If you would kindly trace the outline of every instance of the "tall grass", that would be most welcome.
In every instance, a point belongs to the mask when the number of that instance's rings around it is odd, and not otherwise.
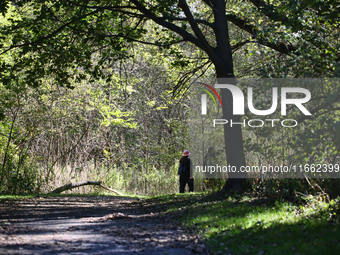
[[[93,181],[102,181],[103,185],[116,190],[124,194],[131,195],[142,195],[151,196],[163,194],[170,194],[179,192],[179,177],[177,174],[177,164],[175,164],[169,168],[161,168],[151,165],[147,167],[138,165],[126,165],[107,167],[104,163],[95,169],[94,166],[89,164],[81,168],[72,168],[69,166],[63,168],[57,167],[53,170],[52,180],[42,188],[43,192],[49,192],[56,188],[71,182],[74,183],[88,180]],[[83,186],[70,191],[65,191],[65,193],[109,193],[109,191],[104,190],[97,186]],[[206,181],[202,179],[195,179],[195,191],[203,191],[207,189]],[[188,191],[188,187],[186,187],[186,191]]]

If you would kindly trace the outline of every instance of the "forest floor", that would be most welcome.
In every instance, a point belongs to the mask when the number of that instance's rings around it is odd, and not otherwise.
[[[313,255],[329,255],[340,254],[340,198],[333,199],[328,203],[308,198],[308,201],[275,199],[250,195],[235,195],[222,198],[203,193],[185,193],[158,196],[150,198],[141,198],[95,195],[52,195],[0,196],[0,254],[131,254],[183,254],[274,255]]]
[[[137,198],[106,196],[39,196],[35,197],[13,200],[0,200],[0,254],[124,254],[128,253],[147,254],[204,254],[209,253],[201,237],[188,229],[180,227],[174,220],[176,213],[170,213],[156,204],[146,203]]]

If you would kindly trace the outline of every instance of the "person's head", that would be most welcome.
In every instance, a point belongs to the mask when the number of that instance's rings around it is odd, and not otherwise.
[[[180,163],[186,163],[190,154],[191,153],[187,150],[184,150],[182,154],[182,158],[180,159]]]
[[[182,156],[189,156],[190,154],[191,153],[187,150],[184,150],[182,154]]]

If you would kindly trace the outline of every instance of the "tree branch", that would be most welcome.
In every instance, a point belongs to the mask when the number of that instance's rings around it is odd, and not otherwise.
[[[99,6],[95,5],[89,6],[90,5],[80,4],[69,0],[65,0],[69,3],[75,6],[76,6],[88,9],[95,9],[108,10],[112,11],[116,9],[136,9],[136,7],[130,6],[132,5],[120,6],[121,5],[113,6]]]
[[[211,47],[200,29],[193,16],[185,0],[179,0],[179,4],[178,5],[184,12],[184,13],[186,16],[190,25],[199,41],[201,42],[204,50],[211,58],[211,59],[215,59],[216,57],[212,47]]]
[[[204,50],[199,40],[185,30],[172,23],[166,21],[166,20],[187,21],[187,19],[168,16],[158,17],[153,13],[147,9],[144,5],[137,0],[133,0],[131,1],[136,7],[130,6],[116,6],[91,6],[78,4],[72,1],[68,0],[68,2],[74,5],[85,8],[89,8],[93,9],[93,8],[105,10],[110,10],[115,12],[119,12],[125,14],[131,15],[135,17],[147,18],[151,19],[158,24],[167,28],[183,37],[183,41],[190,41],[198,47]],[[122,10],[120,9],[135,9],[139,11],[144,14],[140,14]],[[197,20],[197,22],[212,27],[213,25],[207,21],[201,20]]]
[[[115,193],[119,195],[123,195],[122,194],[115,190],[104,186],[101,181],[83,181],[85,182],[73,183],[69,183],[58,188],[52,191],[51,193],[59,194],[64,191],[69,190],[71,190],[75,188],[88,185],[92,185],[99,186],[105,189]]]
[[[267,41],[262,38],[259,38],[258,34],[259,30],[254,26],[248,24],[247,21],[240,18],[232,14],[227,14],[229,15],[226,15],[228,20],[238,27],[247,32],[251,34],[254,39],[259,43],[263,45],[273,49],[279,52],[284,54],[289,55],[291,52],[296,50],[296,47],[290,44],[278,43],[279,44],[272,43]]]
[[[158,17],[150,11],[143,5],[137,0],[131,0],[136,6],[140,12],[141,11],[147,17],[151,19],[156,23],[162,26],[167,28],[172,31],[182,36],[184,41],[189,41],[196,45],[198,47],[204,50],[203,46],[199,40],[194,36],[185,30],[172,23],[165,21],[163,17]]]
[[[122,11],[118,9],[135,9],[139,10],[135,7],[131,6],[91,6],[79,4],[69,0],[66,1],[69,2],[69,3],[79,7],[90,9],[97,9],[108,10],[118,12],[122,12]],[[184,18],[180,18],[172,16],[162,16],[162,18],[167,20],[184,21],[188,21],[188,19]],[[205,20],[196,20],[196,22],[202,24],[206,25],[210,27],[213,27],[213,24]],[[129,14],[130,14],[134,16],[139,16],[146,17],[148,16],[137,14],[138,13],[126,12],[128,11],[122,13]]]
[[[235,52],[243,46],[248,43],[254,43],[254,41],[246,40],[244,41],[243,41],[231,46],[232,52],[233,50],[233,54]]]
[[[117,35],[113,35],[103,34],[92,32],[87,31],[71,26],[67,26],[72,30],[80,32],[97,36],[110,38],[111,37],[117,37],[127,39],[131,41],[141,43],[141,44],[152,45],[162,47],[169,47],[169,46],[183,42],[184,42],[184,40],[180,40],[172,42],[168,44],[163,44],[151,42],[149,42],[138,40],[128,36],[119,34]]]

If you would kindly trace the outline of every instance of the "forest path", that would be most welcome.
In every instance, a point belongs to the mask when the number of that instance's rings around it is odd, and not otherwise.
[[[200,237],[187,231],[173,223],[173,215],[161,212],[156,205],[150,206],[133,198],[104,196],[74,196],[70,197],[39,197],[23,200],[0,201],[0,254],[127,254],[131,253],[156,255],[161,254],[206,254],[206,249]]]

